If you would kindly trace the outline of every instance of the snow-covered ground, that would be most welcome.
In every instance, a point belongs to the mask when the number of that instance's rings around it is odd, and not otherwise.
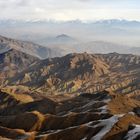
[[[123,117],[123,115],[115,115],[109,118],[110,119],[100,120],[100,123],[94,126],[95,127],[103,126],[102,130],[93,137],[92,136],[92,140],[101,140],[103,137],[104,136],[110,131],[114,124],[118,122],[119,118]]]
[[[129,131],[126,137],[124,137],[128,140],[134,140],[138,137],[136,136],[140,136],[140,125],[134,125],[135,128]]]

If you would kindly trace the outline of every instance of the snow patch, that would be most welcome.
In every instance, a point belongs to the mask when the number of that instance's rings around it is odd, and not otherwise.
[[[103,106],[97,109],[102,111],[99,112],[101,113],[107,113],[108,112],[107,109],[107,105]]]
[[[135,140],[137,137],[138,136],[140,135],[140,125],[133,125],[136,127],[132,130],[130,130],[125,138],[128,140]]]
[[[110,131],[114,124],[118,122],[119,118],[122,118],[120,117],[124,116],[124,114],[122,115],[115,115],[109,118],[110,119],[100,120],[100,123],[94,126],[95,128],[101,126],[103,126],[102,130],[97,134],[93,137],[92,138],[91,140],[101,140],[103,137],[104,136]]]
[[[127,114],[134,115],[136,114],[134,112],[130,112]]]

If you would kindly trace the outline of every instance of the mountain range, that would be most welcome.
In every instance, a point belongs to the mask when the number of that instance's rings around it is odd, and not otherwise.
[[[89,92],[87,93],[99,92],[107,89],[113,92],[129,94],[130,95],[139,92],[139,79],[140,57],[135,55],[129,55],[113,53],[104,55],[102,54],[92,54],[85,53],[81,54],[70,54],[63,57],[57,58],[47,59],[36,63],[29,68],[22,72],[18,74],[14,77],[8,80],[8,85],[20,85],[29,87],[33,90],[36,90],[47,93],[74,93]]]
[[[48,39],[63,34],[65,34],[84,42],[100,41],[109,42],[126,45],[130,46],[139,47],[140,23],[139,21],[133,21],[123,20],[114,19],[110,20],[104,20],[84,22],[76,20],[76,21],[59,22],[55,21],[39,21],[41,20],[35,21],[5,20],[0,20],[0,34],[10,37],[14,38],[18,38],[20,40],[26,40],[47,46]]]
[[[65,55],[71,53],[76,53],[74,52],[81,53],[85,52],[90,53],[102,53],[100,54],[111,53],[116,52],[122,54],[132,54],[139,55],[140,53],[140,47],[130,46],[125,45],[121,45],[116,43],[101,41],[82,42],[79,42],[79,41],[75,39],[71,40],[71,37],[69,36],[67,36],[67,38],[69,37],[69,41],[65,40],[65,38],[63,38],[61,39],[61,43],[57,42],[55,38],[51,41],[47,41],[47,46],[50,48],[57,48],[61,50],[62,50],[62,54]]]
[[[55,50],[57,49],[53,49],[45,47],[35,44],[31,42],[21,41],[13,39],[8,38],[1,36],[0,37],[0,54],[1,54],[8,51],[13,49],[27,54],[37,57],[42,59],[45,58],[53,57],[61,55],[61,53],[60,53],[61,51],[59,49]]]
[[[140,55],[139,43],[140,44],[139,38],[140,34],[139,26],[140,28],[140,21],[135,21],[121,20],[113,19],[111,20],[103,20],[87,22],[77,21],[79,20],[73,21],[62,22],[52,21],[39,21],[41,20],[36,21],[0,20],[0,34],[7,36],[10,38],[16,38],[23,41],[18,41],[20,46],[24,42],[24,46],[29,47],[26,53],[30,53],[30,55],[36,54],[37,57],[41,57],[45,58],[59,56],[65,55],[71,53],[81,53],[85,52],[92,53],[111,53],[115,52],[125,54],[123,53],[132,54]],[[22,49],[23,52],[27,49]],[[30,42],[36,42],[35,43]]]
[[[72,53],[65,55],[61,48],[58,50],[51,49],[51,54],[55,52],[59,52],[55,57],[51,56],[48,48],[29,42],[6,38],[1,36],[0,39],[0,114],[0,139],[5,140],[75,140],[139,140],[140,136],[140,77],[140,56],[132,54],[121,54],[114,52],[105,54],[97,53]],[[58,44],[66,40],[64,44],[71,42],[75,43],[76,40],[65,34],[63,34],[55,37]],[[43,49],[44,55],[39,54],[37,50]]]

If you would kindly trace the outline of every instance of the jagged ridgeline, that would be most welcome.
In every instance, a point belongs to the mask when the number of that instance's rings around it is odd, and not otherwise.
[[[113,92],[125,94],[129,94],[129,96],[133,96],[133,94],[137,94],[139,91],[140,60],[140,56],[125,54],[109,53],[111,54],[88,54],[86,53],[78,54],[69,54],[63,57],[48,59],[42,60],[38,60],[24,71],[20,71],[16,76],[6,79],[6,82],[4,82],[4,85],[16,86],[21,85],[37,91],[44,92],[45,94],[52,93],[79,93],[86,92],[90,93],[97,92],[105,90],[113,91]]]

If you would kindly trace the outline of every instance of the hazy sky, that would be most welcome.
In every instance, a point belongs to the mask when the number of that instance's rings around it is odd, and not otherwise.
[[[140,0],[0,0],[0,19],[12,19],[33,20],[37,20],[39,19],[44,20],[48,19],[59,20],[77,20],[75,19],[84,20],[88,20],[109,19],[113,19],[117,18],[122,19],[136,20],[140,20]]]

